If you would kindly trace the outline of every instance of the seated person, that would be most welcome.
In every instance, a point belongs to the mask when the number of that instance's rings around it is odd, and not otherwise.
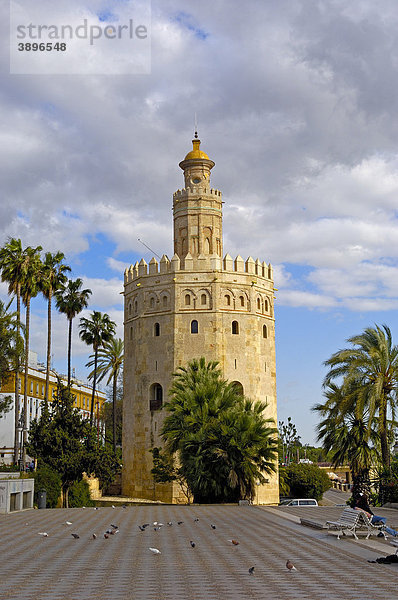
[[[376,525],[381,524],[383,525],[382,529],[394,537],[398,537],[398,532],[390,527],[386,526],[386,517],[382,517],[374,514],[369,506],[367,497],[365,493],[360,493],[359,497],[354,507],[355,509],[363,511],[368,517],[371,521],[371,523]]]

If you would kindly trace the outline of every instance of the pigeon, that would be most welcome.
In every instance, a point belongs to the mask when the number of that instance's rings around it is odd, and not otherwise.
[[[46,532],[40,532],[37,534],[43,537],[48,537],[48,533]]]
[[[159,523],[156,521],[152,523],[154,524],[153,525],[155,526]]]
[[[72,522],[68,521],[66,521],[65,524],[69,526],[72,525]]]
[[[94,532],[92,535],[92,539],[94,539],[94,541],[97,537],[97,536]]]
[[[109,534],[108,533],[104,533],[104,538],[107,539],[109,538]]]
[[[144,523],[142,526],[145,528],[150,526],[150,524],[148,523]]]
[[[184,523],[183,521],[178,521],[178,525],[180,525]]]
[[[199,518],[195,518],[194,521],[195,522],[199,522]]]
[[[253,566],[251,567],[250,567],[248,571],[251,576],[252,574],[253,576],[254,572],[255,567]]]
[[[151,548],[150,546],[149,550],[154,554],[161,554],[161,551],[156,548]]]
[[[297,570],[296,568],[290,560],[287,560],[286,564],[286,568],[290,571],[288,572],[292,572],[293,570]]]
[[[117,525],[111,524],[111,527],[114,529],[119,529],[119,527]]]
[[[105,533],[109,535],[110,534],[112,534],[112,530],[111,529],[107,529]]]
[[[127,507],[127,505],[123,504],[122,507],[124,509],[128,508]]]
[[[168,526],[172,526],[173,524],[171,521],[167,523]]]
[[[115,507],[116,506],[112,505],[112,509],[115,509]]]
[[[80,536],[78,534],[74,533],[71,534],[74,539],[79,539]]]
[[[155,530],[153,531],[157,531],[161,528],[157,527],[152,528]]]
[[[193,549],[194,548],[196,544],[191,539],[190,544]]]
[[[229,542],[236,546],[240,544],[239,543],[237,540],[233,539],[227,541],[229,541]]]
[[[217,527],[213,524],[211,524],[211,527],[214,531],[216,528]]]
[[[99,510],[99,507],[94,507],[94,510]]]
[[[140,525],[138,525],[138,527],[140,530],[141,531],[145,531],[146,528],[144,526]]]

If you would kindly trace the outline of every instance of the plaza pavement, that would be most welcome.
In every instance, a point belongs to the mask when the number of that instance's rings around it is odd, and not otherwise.
[[[398,596],[398,564],[387,565],[371,564],[366,561],[395,552],[391,545],[379,538],[354,540],[345,536],[339,541],[325,530],[301,526],[298,520],[302,514],[320,523],[336,518],[341,512],[341,507],[322,507],[182,506],[147,505],[141,506],[88,508],[32,510],[0,516],[1,559],[0,564],[0,600],[257,600],[294,600],[392,600]],[[387,516],[389,524],[398,526],[398,511],[378,509],[380,513]],[[137,525],[155,521],[165,524],[156,532],[152,525],[141,532]],[[120,532],[105,539],[102,535],[112,524],[118,525]],[[292,560],[298,571],[288,572],[285,566],[287,559]],[[150,553],[149,547],[160,549],[161,555]],[[38,532],[48,532],[48,537],[39,536]],[[239,545],[232,545],[231,539],[239,540]],[[253,566],[254,574],[250,576],[248,569]],[[76,533],[81,537],[74,539],[70,533]]]

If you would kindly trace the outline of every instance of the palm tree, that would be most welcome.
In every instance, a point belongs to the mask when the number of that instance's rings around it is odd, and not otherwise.
[[[53,254],[46,252],[40,275],[40,288],[44,296],[48,301],[48,317],[47,340],[46,382],[45,383],[45,397],[44,399],[46,411],[48,408],[48,400],[50,371],[51,351],[51,318],[52,298],[57,289],[67,281],[65,273],[71,271],[70,267],[62,263],[65,257],[62,252],[57,252]]]
[[[341,410],[349,412],[358,413],[354,407],[358,406],[359,413],[363,413],[366,407],[368,411],[368,425],[372,426],[376,416],[378,433],[380,437],[381,457],[384,464],[389,468],[390,462],[390,456],[387,427],[389,409],[394,420],[398,388],[398,347],[393,345],[391,331],[385,324],[381,329],[377,324],[374,328],[366,328],[362,334],[351,337],[347,341],[355,347],[337,351],[324,364],[331,368],[324,381],[324,386],[328,385],[336,379],[343,378],[342,388],[343,400],[341,404]]]
[[[112,380],[113,383],[112,395],[113,419],[113,447],[115,457],[116,455],[116,410],[117,384],[123,365],[124,356],[123,339],[113,337],[112,339],[104,343],[102,348],[98,350],[98,362],[97,367],[98,383],[108,374],[108,378],[106,383],[108,386]],[[85,365],[90,368],[95,365],[95,356],[90,355],[90,361]],[[89,379],[94,378],[94,370],[89,375]]]
[[[67,285],[61,285],[59,290],[55,291],[56,304],[56,308],[62,313],[66,315],[69,323],[68,332],[68,389],[70,388],[71,382],[71,355],[72,333],[72,321],[82,310],[88,306],[89,297],[92,293],[90,289],[81,289],[83,283],[82,279],[79,278],[74,281],[69,280]]]
[[[312,409],[320,414],[321,420],[317,427],[318,434],[317,439],[322,442],[323,447],[327,452],[331,452],[331,458],[333,466],[339,466],[348,462],[352,474],[353,484],[352,495],[355,503],[361,493],[370,494],[370,470],[377,456],[376,448],[379,444],[379,435],[370,425],[368,412],[361,413],[360,403],[355,406],[355,411],[344,409],[345,399],[345,393],[342,388],[331,382],[325,392],[326,401],[322,404],[316,404]]]
[[[3,248],[0,251],[0,260],[1,280],[8,283],[8,291],[9,295],[15,295],[17,303],[16,315],[17,323],[17,338],[20,334],[21,320],[21,283],[25,274],[27,266],[29,262],[29,256],[26,249],[22,249],[22,243],[20,239],[10,238]],[[19,367],[20,369],[19,355],[17,355],[15,365],[15,411],[14,434],[14,464],[18,459],[18,433],[20,409],[19,392]]]
[[[12,300],[6,305],[0,299],[0,386],[7,381],[11,374],[15,372],[15,366],[23,354],[23,340],[19,332],[22,324],[18,324],[18,317],[16,312],[9,312]]]
[[[256,483],[264,483],[266,474],[274,471],[277,453],[277,431],[271,419],[264,419],[265,403],[259,402],[253,403],[241,395],[234,383],[229,383],[223,378],[216,362],[207,363],[203,357],[189,362],[187,367],[180,367],[175,374],[170,391],[171,400],[164,406],[168,412],[161,431],[168,453],[178,452],[183,472],[195,501],[201,502],[218,501],[235,501],[241,498],[254,499]]]
[[[26,250],[28,258],[27,265],[21,281],[21,297],[26,309],[25,336],[25,354],[24,377],[23,430],[23,465],[26,461],[27,430],[28,406],[28,402],[27,398],[28,392],[29,347],[30,321],[30,308],[31,298],[35,297],[39,290],[39,282],[42,265],[40,258],[40,252],[43,248],[39,246],[35,248],[29,247]]]
[[[81,339],[88,345],[92,345],[94,352],[93,388],[92,393],[90,413],[90,424],[93,425],[93,418],[95,394],[97,375],[98,351],[106,342],[110,341],[114,334],[115,333],[116,325],[110,318],[108,314],[103,314],[98,311],[94,311],[89,318],[81,318],[79,327],[80,329],[79,334]]]

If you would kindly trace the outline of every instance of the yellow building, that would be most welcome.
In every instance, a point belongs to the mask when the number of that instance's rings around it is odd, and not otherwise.
[[[184,174],[184,188],[173,194],[174,254],[171,260],[164,254],[159,263],[154,257],[148,264],[143,259],[126,270],[124,284],[125,309],[124,322],[125,355],[124,374],[122,494],[127,496],[172,502],[185,502],[184,497],[177,484],[155,484],[151,473],[152,463],[151,448],[162,445],[160,434],[165,414],[161,409],[167,398],[172,379],[172,373],[192,359],[203,356],[209,361],[218,360],[225,378],[234,382],[244,394],[253,400],[267,401],[266,415],[277,423],[274,297],[273,271],[271,265],[249,257],[245,260],[239,256],[234,259],[227,253],[223,258],[222,215],[222,194],[210,185],[211,171],[216,164],[200,149],[200,141],[195,137],[192,149],[179,164]],[[278,474],[271,474],[264,485],[258,485],[255,502],[259,504],[277,504],[279,499]]]
[[[28,387],[28,404],[27,427],[29,431],[31,421],[40,416],[45,392],[46,369],[44,365],[37,362],[37,356],[36,352],[29,352]],[[13,409],[0,419],[0,463],[10,464],[13,462],[14,446],[15,412],[15,376],[11,376],[8,380],[0,389],[0,397],[11,396],[13,400]],[[79,409],[84,418],[89,418],[92,388],[83,382],[74,378],[70,389],[75,396],[74,406]],[[103,424],[101,420],[102,408],[106,398],[103,391],[96,391],[94,416],[102,435]],[[19,373],[19,400],[20,406],[19,417],[21,417],[23,407],[24,391],[24,373]],[[51,402],[57,388],[57,380],[54,370],[50,374],[49,401]],[[62,383],[67,385],[67,377],[60,375]]]

